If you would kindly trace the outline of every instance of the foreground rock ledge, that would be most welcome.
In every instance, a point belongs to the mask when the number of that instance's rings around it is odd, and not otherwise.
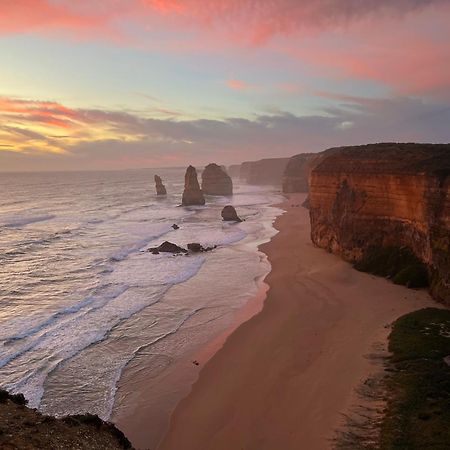
[[[23,394],[12,395],[5,391],[0,389],[0,449],[72,449],[95,450],[109,450],[132,449],[131,444],[122,432],[111,423],[105,422],[97,416],[89,414],[70,416],[59,418],[43,415],[38,411],[27,407]]]

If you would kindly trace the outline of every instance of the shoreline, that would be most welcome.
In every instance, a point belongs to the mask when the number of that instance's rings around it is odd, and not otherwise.
[[[206,324],[209,328],[203,338],[198,339],[198,333],[194,331],[194,341],[190,342],[190,333],[199,325],[195,323],[179,330],[174,336],[181,336],[184,349],[166,366],[155,369],[155,358],[158,354],[158,348],[154,349],[150,346],[139,352],[125,368],[118,382],[113,410],[110,418],[127,436],[137,449],[155,449],[168,430],[171,416],[179,401],[188,394],[204,364],[222,347],[229,336],[243,323],[262,310],[268,287],[264,280],[270,270],[267,255],[259,250],[260,242],[271,238],[260,235],[256,241],[240,242],[233,246],[222,249],[230,253],[253,255],[250,262],[255,268],[247,273],[257,273],[252,281],[254,287],[247,293],[249,286],[238,283],[230,292],[240,292],[229,305],[229,310],[223,317]],[[205,284],[205,273],[173,287],[170,294],[174,298],[180,298],[188,285],[195,292],[197,287]],[[217,288],[221,293],[224,287],[213,283],[211,288],[204,295],[214,295]],[[222,295],[227,304],[230,293],[226,289]],[[241,298],[246,301],[238,305],[235,300]],[[218,276],[216,271],[209,276]],[[168,345],[172,345],[170,336]],[[235,276],[232,280],[240,280]],[[279,209],[279,214],[284,212]],[[151,427],[146,426],[151,423]]]
[[[313,246],[310,240],[309,212],[301,207],[291,207],[291,203],[301,204],[305,195],[293,194],[281,206],[286,212],[277,218],[274,225],[279,232],[269,242],[258,246],[267,256],[273,270],[264,278],[269,287],[262,310],[240,326],[227,337],[223,345],[203,367],[189,394],[177,406],[171,418],[169,429],[158,449],[213,450],[236,448],[273,450],[274,448],[320,450],[331,447],[330,441],[341,422],[341,414],[350,408],[354,400],[355,388],[373,372],[372,364],[365,355],[371,352],[374,344],[387,338],[386,325],[407,312],[435,304],[425,291],[414,291],[395,285],[384,279],[358,272],[339,258]]]

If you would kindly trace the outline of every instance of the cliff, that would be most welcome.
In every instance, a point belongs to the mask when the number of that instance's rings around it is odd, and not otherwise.
[[[282,188],[284,193],[293,193],[297,192],[302,193],[307,193],[309,189],[308,181],[310,172],[318,155],[313,153],[305,153],[297,155],[290,158],[287,164],[284,174]]]
[[[264,159],[256,161],[250,161],[242,163],[240,173],[240,179],[250,184],[261,185],[273,185],[277,186],[282,184],[283,177],[289,158],[273,158],[269,159]]]
[[[232,181],[230,177],[223,168],[214,163],[212,163],[206,166],[202,174],[202,190],[205,195],[218,195],[229,196],[233,194],[233,185]]]
[[[182,197],[182,206],[200,205],[204,205],[205,201],[202,190],[200,188],[198,181],[196,169],[192,166],[189,166],[186,171],[185,178],[185,184],[184,191]]]
[[[400,144],[387,143],[353,147],[334,148],[323,153],[319,162],[310,173],[310,201],[311,235],[313,243],[375,273],[387,275],[404,284],[414,285],[413,277],[422,277],[420,263],[426,268],[432,296],[441,301],[450,303],[450,145],[414,144]]]
[[[0,449],[63,449],[100,450],[132,449],[131,444],[121,431],[112,424],[103,421],[96,416],[89,414],[59,418],[44,415],[36,410],[27,407],[23,395],[11,395],[0,389]]]

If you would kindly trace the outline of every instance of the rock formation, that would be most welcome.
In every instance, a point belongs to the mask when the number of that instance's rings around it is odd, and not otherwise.
[[[185,178],[185,185],[183,194],[182,199],[182,206],[200,205],[204,205],[205,201],[203,193],[199,186],[196,169],[192,166],[189,166],[186,171]]]
[[[165,187],[163,183],[162,184],[162,179],[157,175],[154,176],[156,191],[158,196],[167,195],[167,192]]]
[[[162,244],[157,247],[150,248],[149,251],[154,254],[165,253],[179,254],[180,253],[187,253],[187,250],[175,244],[168,241],[164,241]]]
[[[97,416],[90,414],[77,415],[58,418],[41,414],[38,410],[27,408],[25,399],[22,394],[12,395],[0,388],[0,448],[5,449],[70,449],[101,450],[132,449],[131,444],[122,432],[111,423],[105,422]]]
[[[229,196],[233,194],[233,185],[232,181],[230,177],[223,168],[214,163],[212,163],[206,166],[202,174],[202,190],[205,195],[220,195]]]
[[[217,247],[216,245],[211,247],[204,247],[199,243],[188,243],[187,246],[188,250],[194,253],[204,252],[208,252],[213,250]]]
[[[318,155],[310,153],[304,153],[302,154],[296,155],[290,158],[285,169],[282,188],[284,193],[307,193],[309,189],[308,186],[309,175],[314,162]]]
[[[431,293],[437,299],[450,304],[450,145],[412,144],[394,144],[386,143],[331,149],[323,153],[320,162],[312,169],[310,177],[310,199],[311,237],[315,244],[341,256],[347,260],[364,266],[368,260],[382,257],[405,261],[404,253],[409,253],[427,267]],[[417,270],[417,264],[408,257],[413,272]],[[399,278],[406,276],[399,271]]]
[[[242,163],[240,173],[240,179],[250,184],[259,185],[269,185],[280,186],[282,183],[283,177],[289,158],[273,158],[269,159],[264,159],[256,161],[246,162]]]
[[[226,205],[222,210],[221,215],[224,221],[242,222],[242,219],[238,216],[236,211],[234,207],[230,205]]]

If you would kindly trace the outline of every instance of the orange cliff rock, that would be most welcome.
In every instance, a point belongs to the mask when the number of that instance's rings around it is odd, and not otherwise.
[[[450,304],[450,145],[414,144],[395,144],[387,143],[353,147],[334,148],[322,153],[322,157],[310,173],[310,201],[311,235],[313,243],[352,262],[362,261],[372,248],[407,248],[427,267],[432,295],[439,300]]]

